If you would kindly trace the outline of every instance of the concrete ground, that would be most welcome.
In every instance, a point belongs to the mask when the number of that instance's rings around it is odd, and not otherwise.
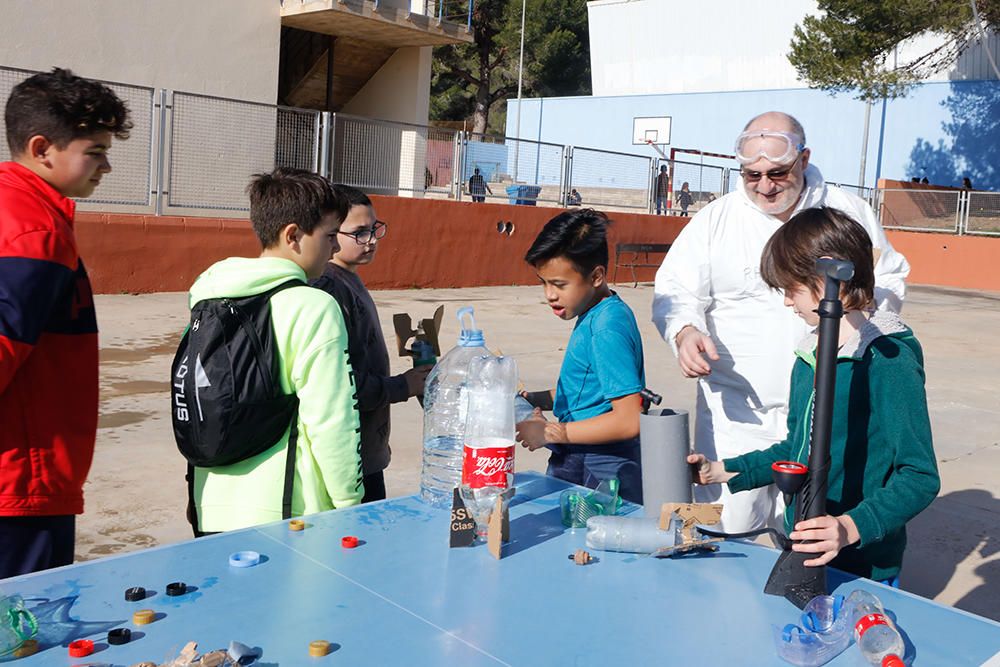
[[[925,346],[928,394],[942,484],[939,498],[910,524],[907,558],[902,577],[903,589],[1000,621],[1000,501],[995,494],[1000,463],[1000,408],[995,393],[1000,372],[1000,294],[911,287],[904,314]],[[144,295],[108,295],[96,297],[101,333],[101,413],[95,460],[86,489],[86,512],[78,522],[77,559],[85,560],[190,538],[190,530],[183,513],[186,502],[183,460],[176,451],[171,432],[168,390],[169,366],[187,316],[184,293]],[[553,386],[572,324],[555,319],[544,305],[540,287],[384,291],[374,293],[388,340],[392,340],[391,315],[405,311],[417,318],[430,316],[439,303],[446,305],[442,346],[449,349],[457,337],[456,309],[471,304],[490,348],[516,358],[525,387],[536,390]],[[696,385],[681,377],[671,352],[648,321],[653,288],[642,284],[637,288],[619,287],[619,292],[636,312],[644,340],[648,386],[664,395],[664,406],[692,410]],[[393,407],[393,461],[385,476],[390,497],[418,491],[421,456],[422,413],[415,400]],[[544,470],[545,453],[517,451],[517,469]],[[393,373],[409,368],[408,360],[392,358]]]

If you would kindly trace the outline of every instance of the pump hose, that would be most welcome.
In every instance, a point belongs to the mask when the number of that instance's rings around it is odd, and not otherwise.
[[[734,539],[751,538],[766,534],[770,534],[772,537],[781,548],[786,550],[791,548],[792,541],[779,531],[770,527],[738,533],[728,533],[712,529],[698,525],[696,528],[698,532],[706,536],[711,537]]]

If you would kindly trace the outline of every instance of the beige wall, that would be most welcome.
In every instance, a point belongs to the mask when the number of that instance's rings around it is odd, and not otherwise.
[[[280,31],[279,0],[3,0],[0,4],[0,65],[43,71],[56,65],[71,68],[80,75],[106,80],[271,103],[276,102]]]
[[[344,113],[388,120],[426,125],[428,120],[431,67],[431,47],[408,47],[398,49],[380,69],[342,109]]]

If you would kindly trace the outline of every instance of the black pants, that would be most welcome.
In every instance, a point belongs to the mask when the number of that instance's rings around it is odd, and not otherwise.
[[[59,515],[36,517],[0,517],[0,579],[71,564],[74,558],[75,534],[75,515]]]
[[[383,471],[381,471],[364,476],[363,481],[365,492],[361,502],[366,503],[386,499],[386,491]]]

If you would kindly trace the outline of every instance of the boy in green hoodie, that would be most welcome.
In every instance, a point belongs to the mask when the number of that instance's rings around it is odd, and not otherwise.
[[[827,502],[828,515],[793,524],[795,502],[785,510],[785,528],[797,551],[816,555],[805,566],[831,565],[846,572],[896,585],[906,543],[905,524],[932,503],[940,488],[926,399],[922,349],[912,331],[894,313],[873,310],[874,262],[871,240],[864,228],[845,214],[832,208],[814,208],[801,211],[778,229],[765,246],[761,262],[761,276],[772,289],[784,290],[785,304],[812,326],[819,326],[817,308],[823,284],[815,269],[815,260],[824,257],[847,259],[855,265],[854,277],[843,284],[841,296],[845,311],[840,332],[830,450]],[[727,483],[733,493],[772,484],[772,464],[779,461],[808,462],[814,389],[816,337],[813,333],[799,347],[791,375],[787,439],[768,448],[717,462],[695,453],[687,457],[699,484]]]
[[[321,176],[300,170],[280,169],[255,176],[249,187],[251,224],[263,248],[259,258],[232,257],[215,264],[198,277],[190,292],[190,307],[205,299],[240,298],[263,293],[294,279],[303,284],[275,293],[269,300],[282,392],[298,396],[298,431],[291,513],[297,516],[359,504],[363,495],[358,416],[354,383],[347,353],[347,336],[341,311],[330,295],[307,286],[307,281],[319,277],[338,248],[338,231],[349,209],[346,200]],[[196,535],[238,529],[281,519],[288,430],[270,449],[233,465],[194,469],[193,506],[197,514]]]

